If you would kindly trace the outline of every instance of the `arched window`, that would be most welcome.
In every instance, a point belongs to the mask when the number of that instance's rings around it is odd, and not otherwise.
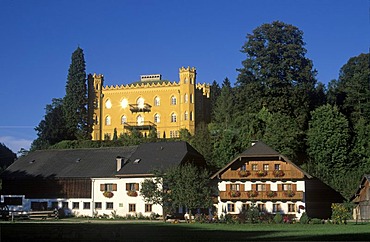
[[[189,112],[185,111],[184,116],[184,120],[188,120],[188,113]]]
[[[155,97],[154,102],[154,106],[160,106],[160,98],[159,97]]]
[[[109,98],[105,103],[105,107],[108,109],[110,109],[112,106],[112,104]]]
[[[159,123],[160,121],[160,115],[156,113],[154,116],[154,123]]]
[[[137,125],[142,126],[140,125],[144,125],[144,117],[143,117],[140,115],[138,115],[137,118]]]
[[[177,122],[177,115],[174,113],[172,113],[171,116],[171,122]]]
[[[127,123],[127,118],[124,114],[121,118],[121,124],[123,124]]]
[[[110,116],[106,116],[105,121],[105,125],[111,125],[111,117]]]
[[[184,103],[187,103],[188,101],[188,95],[186,93],[184,96]]]
[[[141,97],[137,99],[137,102],[138,108],[142,108],[140,109],[144,108],[144,99]]]
[[[193,121],[193,112],[190,112],[190,121]]]
[[[187,82],[188,84],[188,80],[187,76],[184,80],[185,85]]]
[[[175,96],[172,96],[171,99],[171,105],[176,105],[177,104],[177,100]]]
[[[193,94],[190,94],[190,103],[194,103],[193,96]]]

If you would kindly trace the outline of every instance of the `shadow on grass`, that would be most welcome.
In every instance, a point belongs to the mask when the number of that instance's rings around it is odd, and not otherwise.
[[[336,234],[323,234],[319,235],[311,233],[300,233],[299,228],[291,227],[288,232],[285,228],[282,232],[271,225],[271,230],[267,229],[260,230],[257,226],[249,227],[245,225],[246,230],[238,230],[228,229],[224,226],[213,225],[204,227],[193,224],[189,225],[173,224],[151,223],[104,223],[100,224],[96,223],[44,223],[4,223],[0,224],[1,241],[102,241],[106,242],[115,241],[367,241],[370,237],[370,232]]]

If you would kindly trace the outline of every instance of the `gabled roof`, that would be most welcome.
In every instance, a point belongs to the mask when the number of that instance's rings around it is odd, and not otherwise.
[[[355,193],[351,198],[350,200],[354,202],[358,202],[354,200],[358,197],[358,196],[366,181],[370,182],[370,174],[364,174],[362,178],[361,177],[361,181]]]
[[[177,142],[166,142],[148,143],[140,145],[136,151],[132,155],[129,161],[124,165],[122,169],[117,172],[117,176],[134,176],[151,175],[156,170],[160,170],[162,171],[169,167],[177,166],[186,161],[195,162],[199,162],[203,163],[198,165],[204,165],[205,163],[202,155],[186,142],[182,141]],[[196,160],[192,160],[196,158]]]
[[[295,164],[292,162],[286,157],[270,147],[261,141],[257,141],[256,143],[240,154],[234,159],[224,167],[214,174],[211,178],[212,179],[216,178],[217,176],[225,171],[236,161],[242,158],[247,157],[254,158],[259,157],[257,158],[270,157],[276,157],[280,159],[282,159],[290,164],[302,172],[306,177],[311,178],[312,176],[307,173]]]
[[[134,176],[151,175],[155,169],[159,170],[178,165],[183,162],[193,159],[201,162],[205,160],[197,151],[186,142],[181,141],[179,142],[170,142],[144,143],[138,146],[100,148],[78,149],[48,150],[43,150],[32,152],[25,156],[18,159],[0,175],[4,178],[17,178],[28,177],[51,178],[96,178],[122,176]],[[117,173],[117,157],[121,157],[124,163],[124,165]]]

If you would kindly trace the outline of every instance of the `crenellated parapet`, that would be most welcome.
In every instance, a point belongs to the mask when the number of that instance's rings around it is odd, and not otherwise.
[[[141,82],[123,85],[111,85],[105,86],[104,85],[103,90],[107,91],[110,90],[127,90],[134,89],[151,88],[170,87],[176,87],[180,84],[175,81],[172,82],[168,81],[162,81],[160,82],[153,82],[149,83],[145,82]]]

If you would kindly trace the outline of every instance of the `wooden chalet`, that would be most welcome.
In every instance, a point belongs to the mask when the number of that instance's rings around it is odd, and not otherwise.
[[[360,183],[354,195],[352,196],[351,201],[356,205],[353,212],[353,217],[356,221],[359,220],[364,220],[366,221],[370,220],[370,174],[365,174],[362,178]]]

